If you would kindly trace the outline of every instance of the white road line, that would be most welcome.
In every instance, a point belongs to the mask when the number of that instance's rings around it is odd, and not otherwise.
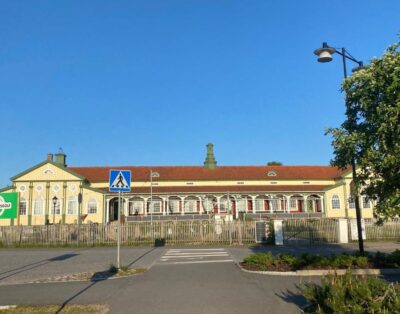
[[[198,261],[194,261],[178,262],[174,262],[170,264],[191,264],[208,263],[216,263],[231,262],[235,262],[231,259],[227,260],[212,260]]]
[[[194,255],[176,256],[164,256],[160,258],[163,259],[171,259],[188,258],[193,258],[214,257],[229,257],[229,255],[227,254],[217,254],[215,255]]]
[[[217,248],[215,249],[172,249],[167,251],[169,252],[173,252],[190,251],[222,251],[226,250],[222,248]]]
[[[210,255],[227,254],[229,253],[225,252],[222,252],[222,251],[220,252],[199,252],[193,253],[189,252],[185,253],[168,253],[163,255],[166,256],[177,256],[194,255],[192,256],[201,255],[206,255],[204,254]]]

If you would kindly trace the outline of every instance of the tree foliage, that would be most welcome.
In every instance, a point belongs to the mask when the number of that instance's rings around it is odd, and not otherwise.
[[[355,158],[359,175],[357,184],[361,192],[377,202],[376,213],[379,218],[386,219],[400,214],[400,54],[399,50],[400,42],[389,47],[381,58],[372,59],[370,65],[364,69],[355,73],[343,82],[342,89],[346,96],[346,119],[341,127],[327,130],[333,137],[334,158],[332,164],[341,168],[347,168],[353,158]]]

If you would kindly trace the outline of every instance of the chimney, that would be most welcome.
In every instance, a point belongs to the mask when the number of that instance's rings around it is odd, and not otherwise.
[[[49,161],[53,161],[53,154],[52,153],[48,153],[47,156],[47,160]]]
[[[210,143],[206,145],[207,149],[207,154],[206,159],[204,163],[204,168],[211,170],[217,168],[217,162],[215,159],[213,148],[213,144],[211,143]]]
[[[58,152],[59,153],[55,154],[55,162],[62,166],[66,167],[67,166],[66,163],[66,157],[68,157],[64,153],[61,147],[60,147]]]

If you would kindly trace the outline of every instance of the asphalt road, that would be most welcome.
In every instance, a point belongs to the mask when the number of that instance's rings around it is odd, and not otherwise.
[[[97,303],[109,304],[112,313],[295,313],[304,303],[297,286],[301,282],[319,279],[312,278],[270,276],[245,273],[235,263],[251,252],[271,250],[275,253],[288,252],[299,254],[303,252],[312,252],[322,254],[343,251],[351,251],[356,249],[356,245],[338,246],[325,245],[318,247],[200,247],[122,248],[122,264],[132,267],[142,267],[151,268],[146,273],[127,278],[114,279],[97,282],[82,282],[31,284],[22,283],[30,280],[47,278],[55,275],[75,273],[85,271],[100,271],[108,268],[109,264],[115,260],[116,248],[70,249],[0,249],[0,305],[21,304],[63,304],[76,303],[80,304]],[[395,243],[368,244],[367,250],[392,251],[400,246]]]
[[[149,271],[143,274],[127,278],[116,279],[99,282],[90,282],[6,285],[0,287],[0,304],[61,304],[76,303],[80,304],[97,303],[109,304],[112,313],[251,313],[294,313],[297,309],[296,303],[302,304],[303,300],[299,297],[296,285],[302,280],[298,278],[287,278],[249,274],[241,271],[233,261],[229,261],[223,256],[217,257],[211,256],[203,257],[202,261],[196,256],[164,260],[160,257]],[[175,264],[178,259],[180,264]]]

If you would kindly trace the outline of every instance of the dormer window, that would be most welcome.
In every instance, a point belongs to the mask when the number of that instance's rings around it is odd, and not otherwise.
[[[278,174],[274,171],[268,171],[267,174],[267,176],[272,177],[278,176],[276,175]]]

